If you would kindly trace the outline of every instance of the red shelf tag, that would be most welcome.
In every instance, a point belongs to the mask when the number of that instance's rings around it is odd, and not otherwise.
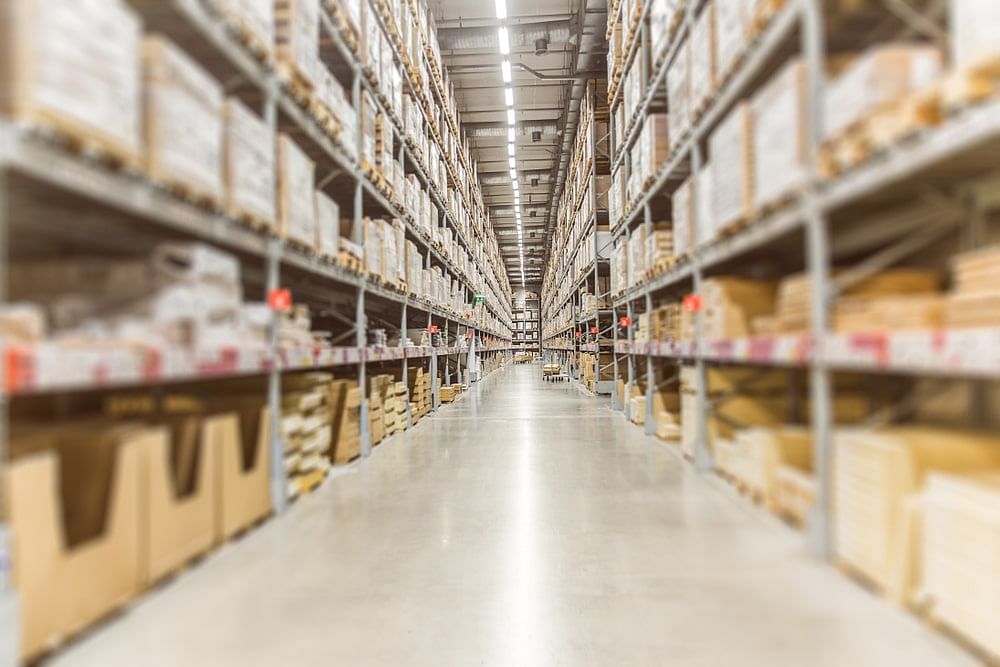
[[[699,295],[692,294],[690,295],[686,295],[683,300],[683,307],[685,311],[692,313],[699,312],[702,308],[702,301]]]
[[[434,334],[439,333],[439,327],[436,325],[430,325],[427,329],[428,333]]]
[[[268,295],[268,305],[273,311],[280,312],[286,312],[291,308],[292,302],[292,295],[289,289],[280,288],[271,290]]]
[[[631,326],[632,322],[631,318],[627,316],[622,316],[619,320],[619,327],[627,328]]]
[[[590,327],[590,328],[589,332],[592,334],[598,334],[598,327]]]

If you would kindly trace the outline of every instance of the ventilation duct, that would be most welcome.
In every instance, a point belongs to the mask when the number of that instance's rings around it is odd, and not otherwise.
[[[467,136],[471,138],[499,138],[508,136],[508,127],[506,123],[498,123],[496,124],[470,125],[465,127]],[[558,129],[555,123],[532,124],[522,123],[515,128],[515,135],[521,137],[533,137],[537,133],[539,137],[544,136],[558,136]]]
[[[508,31],[511,50],[536,50],[536,42],[543,41],[548,45],[571,43],[571,29],[569,21],[557,21],[555,22],[532,23],[508,26]],[[440,29],[437,34],[441,51],[487,50],[497,51],[499,47],[497,31],[495,27],[485,27],[483,28],[456,28]]]

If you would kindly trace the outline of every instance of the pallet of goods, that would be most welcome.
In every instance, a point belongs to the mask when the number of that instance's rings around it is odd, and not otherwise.
[[[0,114],[26,124],[45,134],[50,134],[77,152],[93,155],[115,165],[136,170],[142,165],[142,27],[140,19],[124,0],[110,0],[106,2],[38,3],[34,0],[10,0],[5,3],[4,20],[0,21],[0,42],[8,46],[0,56]]]
[[[837,453],[833,474],[835,554],[840,565],[891,599],[906,605],[912,604],[920,566],[918,534],[919,508],[918,497],[931,473],[954,473],[963,474],[1000,467],[1000,441],[986,433],[911,425],[869,429],[841,429],[835,433],[834,446]]]
[[[1000,552],[1000,467],[965,475],[934,473],[928,475],[921,501],[920,555],[921,559],[920,600],[932,622],[945,627],[969,641],[992,661],[1000,661],[1000,582],[996,575],[997,556]]]
[[[333,465],[342,465],[354,460],[360,455],[360,415],[361,391],[356,382],[348,380],[336,380],[329,385],[329,403],[333,419],[331,428],[333,433],[333,444],[330,451],[330,460]]]
[[[333,376],[324,372],[285,376],[283,380],[281,434],[284,447],[284,458],[288,498],[295,498],[316,488],[325,477],[330,467],[329,452],[332,442],[332,419],[329,386],[333,380]]]

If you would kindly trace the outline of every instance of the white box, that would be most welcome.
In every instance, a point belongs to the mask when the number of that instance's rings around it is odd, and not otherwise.
[[[315,192],[316,250],[321,257],[335,258],[339,255],[340,241],[340,211],[338,203],[319,190]]]
[[[686,41],[679,48],[675,60],[671,63],[667,73],[668,85],[668,134],[673,148],[681,140],[690,126],[691,114],[690,42]]]
[[[797,59],[784,66],[752,99],[753,147],[753,173],[759,175],[754,181],[754,210],[775,203],[797,191],[804,183],[807,175],[806,154],[807,71],[803,62]]]
[[[292,139],[282,133],[278,139],[278,187],[279,234],[283,237],[313,248],[316,242],[316,212],[314,198],[314,164]]]
[[[693,110],[701,109],[715,90],[716,85],[715,40],[715,3],[709,1],[696,21],[693,28],[690,42],[691,72],[691,98],[690,103]]]
[[[1000,53],[1000,41],[997,36],[1000,32],[1000,4],[995,0],[949,0],[949,18],[951,29],[951,66],[961,68],[974,65],[988,58],[996,58]]]
[[[712,174],[712,187],[710,213],[710,228],[717,230],[746,219],[752,214],[753,179],[751,147],[752,131],[749,106],[745,103],[740,103],[715,130],[709,140]]]
[[[275,226],[276,192],[275,169],[275,143],[274,132],[267,123],[252,112],[236,98],[226,100],[223,168],[225,187],[225,211],[236,218],[250,216],[272,228]]]

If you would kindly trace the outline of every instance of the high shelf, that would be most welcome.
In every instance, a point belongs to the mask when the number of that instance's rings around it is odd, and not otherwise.
[[[25,337],[4,340],[0,462],[8,464],[8,426],[41,402],[75,404],[130,392],[159,397],[185,392],[209,395],[224,382],[256,382],[268,413],[269,511],[281,512],[291,494],[283,413],[289,409],[288,394],[316,372],[347,379],[360,389],[357,417],[361,455],[368,456],[373,447],[372,376],[391,378],[402,388],[389,394],[408,428],[420,418],[414,378],[428,377],[430,409],[457,395],[460,385],[480,379],[511,357],[514,329],[511,289],[454,100],[441,66],[432,17],[424,2],[364,3],[325,0],[314,4],[313,66],[322,85],[305,81],[299,63],[278,57],[274,40],[261,42],[229,3],[215,0],[128,0],[108,7],[122,9],[134,38],[161,35],[198,84],[243,107],[279,144],[279,160],[291,151],[311,166],[305,208],[321,195],[333,212],[334,248],[323,250],[272,221],[235,212],[219,199],[155,175],[145,155],[119,152],[79,127],[42,114],[0,118],[0,234],[4,277],[0,284],[4,305],[9,303],[8,279],[13,266],[83,257],[112,263],[149,261],[158,252],[180,247],[226,265],[239,307],[255,306],[257,339],[219,330],[194,332],[194,343],[154,338],[147,333],[109,334],[97,321],[63,339],[45,334],[44,325],[15,330]],[[10,575],[13,547],[5,524],[0,523],[0,663],[19,649],[33,656],[50,637],[18,640]],[[301,0],[275,13],[279,25],[291,11],[308,24],[309,0]],[[278,197],[298,183],[275,167],[271,183]],[[11,284],[18,301],[31,302],[31,284]],[[36,614],[36,600],[21,600],[24,614]],[[59,631],[61,637],[75,632],[91,618]],[[396,255],[386,255],[390,240],[374,234],[392,234]],[[302,30],[301,19],[284,30]]]

